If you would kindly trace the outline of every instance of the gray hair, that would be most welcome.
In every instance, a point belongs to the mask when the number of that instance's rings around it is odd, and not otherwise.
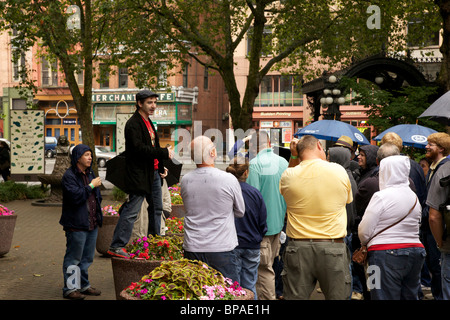
[[[380,161],[385,158],[391,156],[396,155],[400,155],[400,151],[398,147],[394,144],[390,143],[385,143],[378,149],[377,154],[377,159]]]

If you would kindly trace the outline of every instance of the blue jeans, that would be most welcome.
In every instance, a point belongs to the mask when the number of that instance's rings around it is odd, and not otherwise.
[[[260,249],[241,249],[237,248],[235,250],[237,258],[237,280],[241,287],[251,290],[254,294],[254,299],[257,300],[257,295],[255,286],[258,278],[258,268],[260,261]]]
[[[426,250],[427,255],[426,258],[426,264],[428,269],[431,274],[431,292],[435,300],[442,300],[442,290],[441,271],[441,267],[440,262],[441,254],[438,248],[434,237],[429,229],[422,231],[422,242]]]
[[[450,253],[442,253],[441,258],[441,265],[442,293],[443,297],[442,295],[443,300],[450,300]]]
[[[64,282],[63,295],[65,296],[78,289],[83,291],[89,288],[90,284],[88,278],[88,269],[93,261],[96,248],[96,243],[98,231],[97,227],[91,231],[66,231],[66,251],[63,262],[63,268]],[[74,266],[79,267],[79,281],[72,281],[74,277],[78,276],[78,272],[69,270],[70,274],[67,273],[69,267]],[[79,283],[79,288],[75,288],[75,283]]]
[[[408,248],[373,251],[368,251],[368,259],[369,267],[376,266],[380,269],[369,275],[370,278],[374,277],[376,283],[376,287],[370,289],[371,297],[372,300],[418,300],[418,294],[420,286],[420,280],[421,270],[425,259],[426,253],[424,248],[416,247]]]
[[[149,219],[148,234],[160,234],[161,225],[162,203],[161,179],[158,172],[156,170],[152,187],[152,194],[142,195],[130,194],[127,202],[123,204],[120,212],[120,216],[116,226],[110,248],[122,248],[126,246],[130,239],[135,221],[136,221],[138,214],[141,209],[144,199],[146,199],[148,204],[148,217]],[[155,206],[156,210],[153,209]]]
[[[161,177],[156,169],[152,186],[152,200],[153,206],[149,201],[148,216],[148,234],[155,235],[161,235],[161,217],[163,210],[162,196],[162,192]]]
[[[224,277],[232,279],[234,281],[238,281],[237,266],[237,258],[235,250],[225,252],[196,252],[184,251],[184,258],[192,260],[197,260],[201,261],[205,263],[212,268],[213,268],[220,272]]]

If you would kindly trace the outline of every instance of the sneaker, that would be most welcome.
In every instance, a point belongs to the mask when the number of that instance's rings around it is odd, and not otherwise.
[[[101,291],[97,289],[90,287],[89,288],[83,291],[81,291],[81,294],[93,296],[97,296],[101,295]]]
[[[113,256],[127,259],[129,258],[129,254],[127,253],[125,248],[110,248],[107,252],[109,255]]]
[[[78,291],[74,291],[67,295],[62,296],[66,299],[75,300],[80,300],[85,299],[86,296]]]

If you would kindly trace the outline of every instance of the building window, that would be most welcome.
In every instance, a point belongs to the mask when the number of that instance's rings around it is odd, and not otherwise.
[[[77,82],[79,85],[83,85],[84,84],[84,80],[83,63],[82,59],[79,59],[78,66],[80,68],[77,72],[76,76]]]
[[[425,27],[426,27],[424,22],[418,19],[414,19],[408,22],[407,31],[407,43],[409,47],[422,47],[435,46],[439,46],[439,41],[440,35],[439,31],[435,31],[431,33],[425,31]],[[424,34],[428,36],[427,38],[422,37]]]
[[[128,88],[128,68],[119,68],[119,88]]]
[[[26,100],[22,99],[12,99],[12,109],[15,110],[25,110],[27,109],[27,105]]]
[[[299,77],[292,75],[271,75],[269,76],[265,76],[261,82],[259,92],[254,104],[257,107],[280,107],[303,106],[303,96],[301,92]]]
[[[100,76],[99,80],[100,88],[109,88],[109,75],[110,75],[109,71],[109,67],[105,64],[100,64]]]
[[[51,63],[44,57],[42,57],[41,63],[42,67],[41,72],[42,82],[42,86],[57,86],[58,84],[57,62],[55,61]]]
[[[189,64],[187,62],[184,64],[183,73],[183,87],[187,88],[188,86],[188,70]]]
[[[25,53],[21,52],[19,57],[14,57],[13,62],[13,80],[16,81],[20,81],[21,77],[21,73],[25,71],[26,66],[25,65],[26,61],[25,57]]]
[[[168,87],[167,86],[167,64],[166,62],[162,62],[159,66],[158,82],[158,86],[162,88]]]
[[[204,90],[208,90],[209,88],[209,71],[208,67],[205,67],[204,70]]]
[[[272,31],[271,27],[266,27],[263,32],[263,46],[260,55],[262,57],[270,56],[272,54],[266,50],[268,50],[268,49],[264,47],[272,43]],[[252,47],[252,38],[253,28],[250,28],[247,34],[247,55],[249,55],[251,51]]]

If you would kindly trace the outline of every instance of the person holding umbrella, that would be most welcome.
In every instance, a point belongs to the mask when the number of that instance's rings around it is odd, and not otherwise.
[[[165,148],[160,148],[159,139],[156,130],[150,118],[154,113],[158,96],[159,95],[149,90],[142,90],[136,94],[136,110],[132,117],[127,121],[125,128],[125,146],[126,174],[125,180],[126,191],[129,195],[128,201],[124,203],[120,211],[120,217],[115,229],[108,254],[120,257],[127,258],[128,256],[124,248],[130,239],[134,223],[145,198],[149,204],[148,210],[149,220],[149,234],[159,234],[162,209],[161,180],[160,173],[164,173],[163,160],[173,159],[174,153],[171,147]]]

